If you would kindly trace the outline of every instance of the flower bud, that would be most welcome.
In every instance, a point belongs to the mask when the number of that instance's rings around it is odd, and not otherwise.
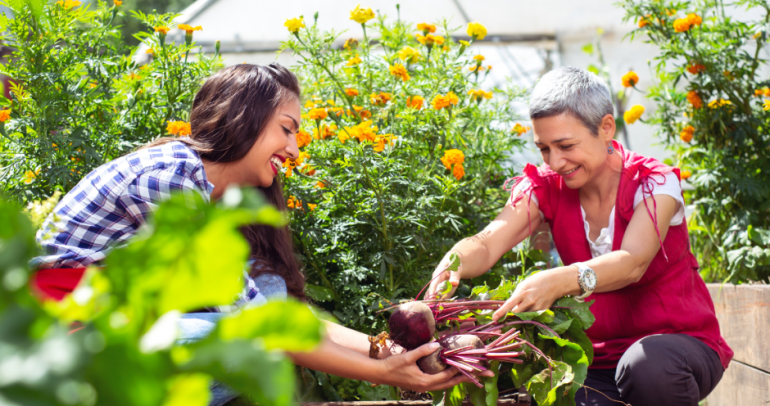
[[[220,47],[221,45],[220,40],[217,40],[215,43],[215,54],[217,54],[217,56],[220,52]]]

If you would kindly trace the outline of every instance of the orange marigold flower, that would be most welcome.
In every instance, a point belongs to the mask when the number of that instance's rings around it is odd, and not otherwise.
[[[118,0],[114,0],[114,5],[117,6],[121,6],[123,2],[124,1]]]
[[[296,137],[297,143],[298,148],[302,148],[308,145],[312,142],[312,138],[310,134],[304,130],[300,130],[296,133]]]
[[[325,108],[313,108],[307,113],[308,115],[308,119],[315,120],[322,120],[327,118],[328,116],[327,112]]]
[[[639,19],[638,26],[640,28],[642,28],[646,26],[651,24],[650,21],[651,14],[650,16],[650,13]]]
[[[367,110],[363,110],[359,112],[359,116],[363,119],[367,119],[371,117],[372,115],[371,111]]]
[[[770,97],[770,88],[768,87],[764,87],[763,90],[764,96],[766,97]]]
[[[686,68],[689,73],[693,74],[697,74],[705,71],[706,69],[705,65],[700,64],[696,63],[692,63],[691,65]]]
[[[692,173],[688,170],[685,170],[680,172],[680,176],[682,180],[685,180],[691,177]]]
[[[182,121],[169,121],[166,129],[168,134],[180,136],[187,136],[191,135],[191,127],[190,123]]]
[[[673,22],[673,26],[675,30],[675,32],[679,33],[680,32],[685,32],[689,30],[692,26],[692,25],[689,19],[685,18],[680,18],[682,19],[677,19]]]
[[[444,108],[449,107],[452,105],[458,105],[459,99],[457,95],[450,91],[445,96],[441,95],[435,96],[431,103],[434,109],[438,110]]]
[[[24,179],[24,183],[27,184],[31,184],[39,173],[40,169],[35,170],[37,171],[33,171],[29,170],[25,172]],[[73,171],[74,173],[74,168]]]
[[[465,175],[464,166],[461,164],[456,164],[453,169],[452,172],[453,176],[458,180],[459,180]]]
[[[696,14],[692,13],[688,14],[687,18],[691,25],[700,26],[702,23],[702,18]]]
[[[443,45],[444,41],[445,41],[444,37],[436,35],[430,34],[425,35],[417,34],[416,37],[417,41],[426,46],[431,47],[434,45]]]
[[[452,165],[459,164],[463,164],[465,157],[463,152],[457,149],[450,149],[444,151],[444,156],[439,160],[443,163],[447,170],[450,170]]]
[[[512,129],[511,131],[519,136],[527,132],[532,128],[527,126],[523,126],[519,123],[516,123]]]
[[[296,198],[295,196],[291,195],[287,201],[287,207],[292,209],[297,208],[301,208],[301,201]]]
[[[357,139],[361,142],[367,141],[374,142],[376,141],[378,126],[372,126],[372,121],[365,121],[352,127],[345,127],[346,132],[349,136]]]
[[[422,109],[424,101],[424,97],[417,95],[407,98],[407,107],[413,108],[418,110]]]
[[[336,124],[332,124],[328,126],[326,125],[321,126],[320,136],[317,128],[313,130],[314,134],[313,138],[320,139],[326,139],[336,135],[337,128]]]
[[[308,203],[307,205],[310,210],[313,211],[314,211],[314,210],[317,206],[317,204]]]
[[[427,34],[428,33],[434,33],[436,30],[436,26],[432,24],[423,23],[419,23],[418,25],[417,23],[417,29]]]
[[[397,138],[392,134],[384,134],[376,136],[376,143],[372,149],[376,152],[382,152],[385,148],[386,145],[392,145],[393,140]]]
[[[690,143],[693,138],[694,133],[695,129],[693,126],[689,125],[685,127],[684,127],[682,131],[680,133],[680,139],[685,142]]]
[[[687,99],[692,105],[695,109],[699,109],[703,106],[703,102],[701,98],[695,90],[690,90],[687,95]]]
[[[11,110],[9,109],[2,109],[4,110],[0,110],[0,123],[3,123],[8,121],[9,119],[10,121],[10,116]]]
[[[404,82],[410,80],[410,76],[405,66],[400,64],[394,64],[389,67],[390,74],[396,77],[401,79]]]
[[[194,26],[194,27],[187,24],[178,24],[177,28],[184,31],[188,34],[192,34],[195,31],[202,31],[202,26]]]
[[[166,34],[170,31],[169,27],[165,26],[156,26],[158,27],[154,27],[154,31],[157,32],[164,34]]]
[[[345,91],[346,95],[351,96],[349,97],[354,97],[359,95],[359,91],[357,89],[351,88],[346,88]]]
[[[372,104],[378,106],[382,107],[383,106],[391,100],[392,96],[390,93],[381,92],[378,94],[373,92],[370,96],[370,100]]]
[[[326,187],[325,183],[321,181],[318,181],[315,186],[316,188],[323,189]]]
[[[638,83],[639,79],[638,75],[634,72],[633,71],[629,71],[629,72],[622,76],[622,85],[625,87],[633,87]]]

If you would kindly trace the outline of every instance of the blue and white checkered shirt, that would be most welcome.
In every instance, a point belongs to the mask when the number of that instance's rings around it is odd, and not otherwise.
[[[145,224],[147,215],[157,207],[158,203],[169,197],[171,193],[196,191],[208,202],[214,187],[207,179],[202,162],[198,154],[181,142],[172,142],[158,146],[140,150],[107,163],[91,172],[63,197],[37,233],[37,239],[45,254],[31,260],[32,269],[85,267],[103,260],[109,249],[125,242]]]

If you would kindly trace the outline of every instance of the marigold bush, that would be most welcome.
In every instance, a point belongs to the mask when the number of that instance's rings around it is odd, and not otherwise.
[[[453,243],[482,229],[501,209],[508,193],[501,188],[506,178],[513,175],[509,157],[523,145],[521,124],[513,131],[516,115],[511,104],[524,93],[514,88],[479,90],[485,71],[468,71],[469,66],[481,66],[481,58],[475,58],[467,42],[459,43],[450,36],[456,30],[445,21],[434,24],[393,21],[360,7],[351,12],[351,19],[360,23],[362,29],[344,34],[357,37],[341,41],[341,32],[321,32],[314,22],[293,32],[291,28],[281,49],[295,53],[300,63],[294,68],[304,81],[304,127],[298,138],[303,158],[285,165],[286,194],[293,197],[291,214],[296,246],[300,252],[308,276],[308,294],[349,326],[364,331],[376,331],[383,328],[383,319],[375,319],[371,307],[380,305],[380,296],[392,301],[414,296],[429,279],[433,268]],[[475,22],[466,29],[479,39],[487,33],[481,24]],[[304,134],[313,134],[312,139],[303,140]]]
[[[767,61],[760,58],[760,50],[767,45],[767,22],[770,17],[770,4],[766,0],[738,1],[732,6],[748,8],[756,19],[749,21],[740,21],[726,15],[720,4],[712,1],[677,2],[642,0],[626,0],[620,3],[626,12],[625,20],[639,20],[638,28],[630,36],[653,44],[661,50],[654,71],[657,83],[647,90],[648,97],[656,101],[657,109],[646,121],[658,127],[658,134],[675,154],[674,165],[682,167],[682,175],[695,189],[686,193],[687,201],[695,204],[695,212],[688,221],[693,247],[702,268],[701,273],[707,281],[770,281],[770,158],[770,115],[765,107],[770,93],[764,91],[770,81],[760,77],[760,68],[767,68]]]
[[[174,26],[172,14],[157,15],[131,11],[148,29],[135,35],[149,47],[150,62],[140,66],[134,60],[135,48],[125,46],[115,18],[124,14],[120,2],[84,4],[74,0],[48,4],[41,0],[7,2],[15,17],[0,15],[0,28],[5,34],[3,41],[14,50],[8,63],[0,65],[0,72],[12,78],[9,100],[0,96],[0,180],[1,190],[20,201],[29,201],[52,195],[55,190],[67,192],[92,169],[162,135],[189,135],[188,116],[193,97],[203,79],[211,74],[220,64],[218,55],[211,57],[188,55],[195,50],[191,35],[202,27],[179,26],[185,33],[185,42],[177,45],[167,40],[167,35]]]

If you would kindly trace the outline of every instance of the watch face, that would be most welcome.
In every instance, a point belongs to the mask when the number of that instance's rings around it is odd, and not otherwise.
[[[595,288],[597,280],[595,272],[593,270],[589,270],[584,273],[584,282],[586,286],[587,290],[592,290]]]

